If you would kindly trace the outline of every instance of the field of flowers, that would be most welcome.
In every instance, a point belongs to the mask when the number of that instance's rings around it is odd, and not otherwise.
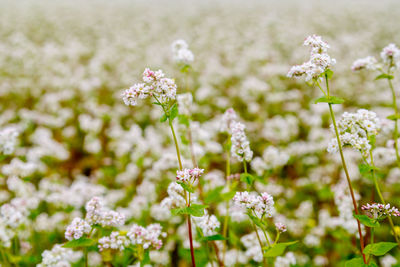
[[[389,267],[400,266],[400,140],[398,125],[400,80],[400,2],[396,0],[282,1],[191,0],[105,1],[0,0],[0,266],[67,266],[270,266],[281,267],[298,266]]]

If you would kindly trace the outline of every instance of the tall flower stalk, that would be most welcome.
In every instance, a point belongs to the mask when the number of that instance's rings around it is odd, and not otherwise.
[[[336,64],[336,60],[331,58],[327,53],[328,48],[331,48],[327,43],[323,41],[321,37],[316,35],[313,35],[306,38],[303,45],[311,47],[310,60],[300,65],[293,66],[288,73],[287,77],[297,77],[295,78],[305,77],[305,81],[313,81],[316,86],[320,89],[324,96],[317,99],[314,103],[327,103],[329,108],[330,115],[335,133],[337,142],[337,146],[340,154],[343,170],[344,170],[350,193],[352,200],[354,211],[357,216],[359,213],[357,203],[350,177],[347,167],[343,152],[342,145],[332,105],[335,104],[340,104],[344,102],[343,99],[330,95],[329,80],[334,73],[329,69]],[[367,262],[364,252],[364,240],[360,222],[357,218],[357,223],[360,242],[361,253],[365,264]],[[319,81],[325,80],[326,87],[324,90]]]
[[[178,106],[175,100],[177,87],[173,79],[164,78],[164,74],[161,70],[153,71],[149,69],[145,69],[143,76],[144,83],[136,84],[124,91],[122,95],[124,103],[132,106],[136,105],[138,99],[144,99],[151,96],[155,101],[154,104],[158,105],[162,108],[164,115],[159,119],[162,122],[168,121],[169,126],[172,134],[176,150],[179,168],[179,172],[184,172],[179,145],[175,130],[173,124],[174,119],[178,116]],[[182,214],[186,214],[187,220],[188,232],[192,265],[194,267],[196,266],[194,252],[192,231],[191,218],[190,214],[186,212]],[[191,207],[191,189],[184,187],[184,193],[186,205],[187,208]],[[180,185],[185,186],[185,183]]]

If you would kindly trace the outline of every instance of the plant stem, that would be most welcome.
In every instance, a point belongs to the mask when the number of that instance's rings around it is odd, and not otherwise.
[[[357,203],[355,198],[353,189],[345,160],[342,148],[342,146],[337,126],[336,122],[335,117],[331,103],[328,103],[330,114],[334,128],[336,137],[337,138],[338,146],[343,167],[347,181],[353,204],[355,214],[359,214]],[[359,220],[357,219],[358,230],[359,234],[361,251],[363,258],[364,263],[366,263],[366,258],[364,252],[363,254],[364,246],[364,241]],[[330,96],[329,93],[329,87],[328,78],[326,74],[325,77],[328,97]]]
[[[258,239],[261,251],[262,255],[263,253],[263,245],[257,230],[256,226],[254,222],[252,222],[254,230],[256,234],[257,238]],[[265,258],[263,256],[263,265],[266,266]]]
[[[230,200],[226,201],[226,211],[224,221],[223,232],[223,236],[227,238],[227,234],[229,219],[229,201]],[[228,179],[230,175],[230,154],[229,149],[227,149],[226,154],[226,172],[227,186],[230,191],[230,180]],[[223,262],[225,262],[225,258],[228,240],[225,240],[223,250]],[[230,140],[230,136],[228,136],[228,143]]]
[[[192,229],[190,215],[188,215],[187,218],[188,230],[189,234],[190,248],[191,255],[192,265],[194,267],[196,266],[195,261],[194,251],[193,244]],[[169,118],[169,123],[173,137],[176,149],[177,156],[179,165],[179,170],[182,170],[183,168],[180,153],[178,142],[176,136],[173,125],[172,121]],[[188,207],[190,207],[190,191],[188,194],[188,199],[186,196],[186,190],[185,193],[185,199]]]
[[[398,120],[399,119],[395,118],[395,126],[393,136],[395,144],[396,158],[398,166],[400,167],[400,158],[398,148]],[[395,91],[392,83],[390,78],[387,78],[388,82],[392,95],[392,106],[394,110],[395,114],[393,115],[397,116],[398,115],[397,100]],[[390,69],[393,63],[393,60],[391,60],[387,71],[389,76],[391,73]]]
[[[400,157],[398,149],[398,120],[399,119],[395,118],[395,124],[393,136],[395,145],[395,148],[396,154],[397,163],[400,167]],[[393,102],[392,103],[392,105],[396,116],[398,113],[396,97],[395,91],[392,83],[390,79],[388,79],[389,86],[391,90]]]
[[[372,150],[370,150],[370,157],[372,169],[372,173],[374,185],[377,193],[379,197],[382,204],[386,204],[386,203],[381,192],[375,173],[375,167],[374,163]],[[393,236],[395,237],[396,242],[400,245],[399,239],[397,235],[395,230],[393,221],[391,217],[389,215],[388,217],[389,223],[391,228],[393,232]]]
[[[84,248],[84,253],[85,267],[88,267],[88,254],[87,247]]]

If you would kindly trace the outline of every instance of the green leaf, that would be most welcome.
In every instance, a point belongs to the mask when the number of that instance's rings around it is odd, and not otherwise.
[[[84,237],[79,238],[81,239],[76,239],[69,241],[63,245],[63,247],[68,248],[86,247],[87,247],[91,246],[95,244],[95,241],[92,239]]]
[[[376,263],[372,262],[368,263],[370,264],[365,264],[362,257],[356,257],[358,258],[354,258],[345,262],[345,267],[377,267]]]
[[[370,244],[366,246],[364,250],[364,254],[370,254],[376,256],[380,256],[384,255],[392,249],[397,246],[397,243],[389,242],[380,242],[378,243]]]
[[[177,181],[177,185],[178,184],[186,191],[191,192],[189,193],[194,193],[194,188],[192,186],[180,181]]]
[[[272,247],[270,247],[266,249],[264,253],[264,257],[276,257],[282,255],[285,251],[287,247],[292,245],[298,242],[299,241],[291,241],[293,242],[279,243],[276,244]]]
[[[201,241],[213,241],[222,240],[226,240],[228,239],[223,236],[219,234],[215,234],[217,235],[206,236],[201,238]]]
[[[173,215],[183,215],[183,214],[187,215],[191,215],[195,217],[200,217],[204,215],[204,210],[207,206],[208,205],[193,204],[189,207],[180,208],[172,209],[171,211]]]
[[[234,196],[236,194],[236,190],[233,190],[222,194],[221,197],[226,201],[231,200]]]
[[[365,226],[372,227],[378,227],[381,225],[377,221],[371,218],[366,215],[356,214],[352,215],[361,222],[360,223],[364,224]]]
[[[319,98],[318,98],[315,100],[314,101],[315,104],[320,103],[339,104],[342,104],[345,100],[341,98],[333,96],[328,97],[324,96]]]
[[[242,173],[240,176],[240,181],[244,182],[249,185],[252,185],[253,181],[254,183],[255,178],[250,174],[246,173]]]
[[[196,217],[200,217],[204,215],[204,209],[208,207],[207,205],[196,204],[192,204],[190,207],[186,207],[188,208],[188,213],[193,216]]]
[[[379,75],[374,79],[377,80],[382,79],[386,79],[390,80],[394,78],[394,76],[392,75],[386,74],[384,73]]]
[[[400,119],[400,114],[393,114],[388,116],[387,115],[387,119],[396,121],[396,120]]]
[[[325,72],[325,74],[329,81],[331,79],[333,75],[333,71],[329,69],[328,68]]]
[[[169,117],[165,114],[163,114],[160,118],[160,122],[165,122],[168,118]]]
[[[178,115],[178,106],[176,103],[171,107],[169,117],[172,122]]]

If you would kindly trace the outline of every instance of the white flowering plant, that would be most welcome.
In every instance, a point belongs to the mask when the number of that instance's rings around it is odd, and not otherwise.
[[[393,0],[336,1],[329,5],[318,0],[300,1],[176,1],[129,1],[26,0],[1,2],[0,14],[0,266],[74,267],[167,266],[229,267],[239,266],[313,267],[322,266],[397,267],[400,263],[400,215],[400,155],[398,147],[398,101],[400,56],[397,19],[400,2]],[[291,68],[291,62],[305,62]]]

